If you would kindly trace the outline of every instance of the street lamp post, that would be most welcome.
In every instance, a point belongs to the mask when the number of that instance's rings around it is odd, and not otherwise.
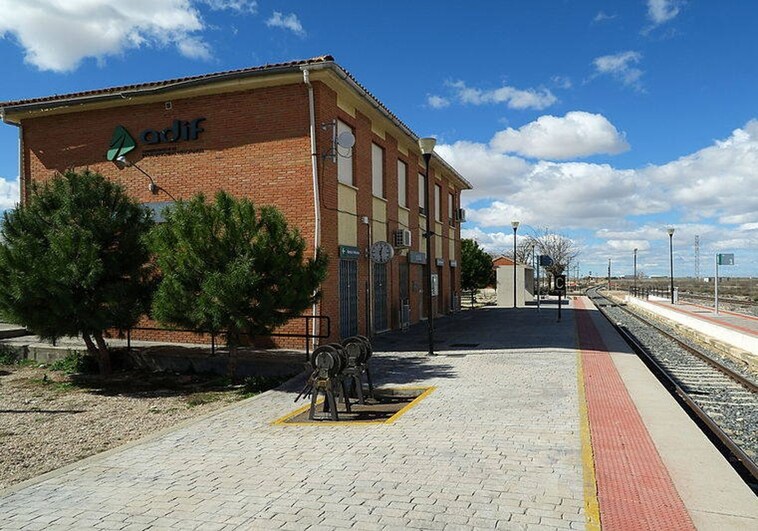
[[[637,294],[637,255],[638,249],[634,247],[634,291],[635,297]]]
[[[426,224],[424,236],[426,240],[427,294],[428,356],[434,356],[434,338],[432,298],[432,238],[433,234],[430,223],[431,215],[429,169],[430,161],[436,142],[435,138],[428,137],[426,138],[420,138],[418,142],[425,164],[425,203]]]
[[[670,282],[671,300],[672,306],[674,303],[674,288],[673,265],[673,235],[676,230],[672,227],[667,229],[670,241]]]
[[[609,258],[608,261],[608,289],[610,292],[611,288],[611,258]]]
[[[517,230],[520,222],[515,220],[511,222],[513,230],[514,235],[513,250],[513,282],[514,302],[513,309],[517,308],[517,276],[516,255],[517,251],[516,238]]]

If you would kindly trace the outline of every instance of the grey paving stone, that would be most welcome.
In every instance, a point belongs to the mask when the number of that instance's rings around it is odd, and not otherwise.
[[[427,524],[426,528],[468,526],[519,528],[553,518],[566,526],[583,524],[583,474],[578,427],[576,355],[569,311],[563,324],[528,311],[511,313],[483,311],[459,313],[447,333],[444,320],[439,320],[440,348],[452,343],[480,343],[480,349],[467,351],[465,357],[443,355],[431,358],[407,348],[416,341],[412,333],[378,337],[372,368],[379,385],[435,385],[437,389],[393,425],[359,426],[273,426],[270,422],[297,407],[292,401],[300,387],[272,392],[241,403],[207,419],[107,455],[35,485],[0,496],[0,510],[15,527],[44,528],[59,517],[65,526],[73,518],[90,526],[108,522],[178,529],[222,527],[245,529],[298,528],[336,528],[348,522],[356,529],[394,529]]]

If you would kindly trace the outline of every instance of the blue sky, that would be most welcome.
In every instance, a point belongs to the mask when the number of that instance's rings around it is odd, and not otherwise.
[[[581,249],[579,272],[605,272],[610,257],[618,274],[631,273],[633,248],[639,248],[638,266],[648,274],[668,274],[668,226],[674,226],[675,275],[694,275],[694,236],[701,237],[701,274],[713,274],[713,252],[734,252],[737,264],[723,274],[758,276],[758,34],[758,4],[752,1],[706,2],[667,0],[553,0],[470,2],[358,2],[352,1],[304,2],[223,0],[0,0],[0,59],[4,67],[0,96],[2,101],[176,77],[330,54],[417,133],[438,137],[438,151],[476,186],[462,199],[470,215],[463,232],[493,251],[512,248],[511,219],[521,220],[520,234],[547,228],[573,238]],[[5,125],[0,128],[0,210],[18,201],[17,129]]]

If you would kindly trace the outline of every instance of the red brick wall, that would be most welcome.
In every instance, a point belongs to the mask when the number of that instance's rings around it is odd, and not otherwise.
[[[148,190],[148,180],[134,167],[119,170],[104,157],[116,125],[123,125],[138,142],[138,149],[127,155],[176,198],[186,199],[201,191],[211,198],[220,189],[238,196],[251,198],[256,204],[273,204],[280,208],[291,224],[299,228],[308,245],[308,254],[312,256],[315,221],[313,202],[307,86],[300,84],[173,100],[170,111],[161,102],[32,118],[23,121],[23,157],[24,181],[41,181],[68,168],[89,168],[123,184],[129,194],[145,202],[171,200],[164,194],[152,195]],[[331,130],[320,128],[321,124],[339,118],[355,128],[356,144],[353,150],[355,184],[358,189],[358,216],[372,217],[371,165],[371,142],[383,146],[389,237],[397,227],[397,158],[408,164],[408,204],[410,208],[410,227],[415,241],[419,222],[417,180],[418,160],[414,155],[406,156],[399,153],[396,140],[389,134],[383,139],[372,132],[370,119],[358,112],[354,118],[337,107],[335,92],[320,82],[315,82],[317,144],[319,153],[327,152],[331,144]],[[337,215],[337,165],[319,155],[321,231],[321,248],[330,258],[328,276],[322,287],[324,296],[317,312],[331,317],[331,341],[339,340],[339,269]],[[138,134],[146,128],[159,130],[170,127],[175,119],[188,120],[205,117],[199,139],[164,145],[176,149],[193,151],[162,156],[143,156],[143,149],[163,148],[164,144],[143,147]],[[390,288],[387,300],[390,326],[397,326],[399,306],[399,260],[408,258],[397,256],[389,267]],[[368,279],[368,261],[363,257],[359,261],[358,331],[366,333],[366,303],[364,287]],[[187,341],[198,341],[195,334],[134,331],[132,339]],[[443,295],[445,312],[449,307],[450,272],[447,239],[443,237]],[[420,292],[410,289],[412,323],[419,319]],[[367,227],[358,221],[358,246],[362,251],[368,247]],[[447,185],[442,185],[443,230],[447,236]],[[278,346],[303,347],[303,339],[275,339]],[[420,265],[410,265],[410,282],[419,281]],[[285,332],[302,332],[303,322],[299,321],[285,328]],[[455,253],[460,264],[460,242]],[[433,204],[433,190],[427,204]],[[155,325],[145,320],[142,325]]]

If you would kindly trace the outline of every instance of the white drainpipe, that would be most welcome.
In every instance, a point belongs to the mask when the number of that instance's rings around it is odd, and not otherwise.
[[[314,259],[320,246],[321,226],[320,201],[319,194],[318,155],[316,141],[315,100],[313,87],[309,78],[309,69],[303,67],[303,80],[308,89],[309,103],[310,135],[312,170],[313,195],[315,224],[314,233]],[[312,315],[317,316],[317,304],[314,303],[312,307]],[[312,342],[314,349],[318,339],[313,337]]]

